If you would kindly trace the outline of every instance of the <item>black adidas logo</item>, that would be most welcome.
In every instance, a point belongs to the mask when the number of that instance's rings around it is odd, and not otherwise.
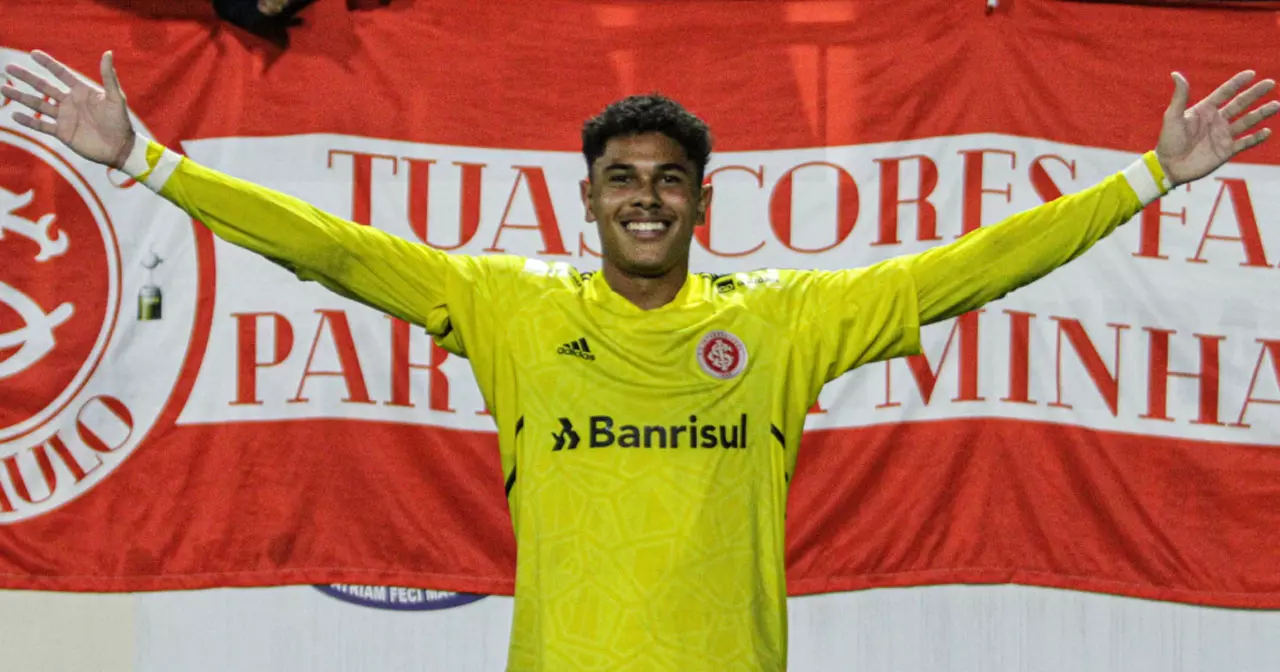
[[[592,353],[588,345],[587,341],[585,337],[566,343],[558,348],[558,354],[565,355],[576,356],[588,361],[594,361],[596,357]]]

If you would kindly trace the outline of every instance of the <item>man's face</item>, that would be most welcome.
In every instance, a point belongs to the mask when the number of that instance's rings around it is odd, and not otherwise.
[[[591,168],[590,179],[582,181],[581,190],[587,221],[598,223],[604,261],[627,274],[646,277],[660,277],[673,271],[686,272],[694,227],[703,223],[711,194],[710,187],[703,188],[697,176],[696,167],[676,141],[660,132],[609,139],[604,153]]]

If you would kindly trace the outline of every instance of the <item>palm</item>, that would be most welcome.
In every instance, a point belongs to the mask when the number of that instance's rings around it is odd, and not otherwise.
[[[15,114],[18,121],[29,128],[54,136],[78,154],[89,160],[117,167],[121,166],[132,145],[134,134],[124,98],[115,76],[110,54],[104,56],[102,66],[105,90],[95,88],[46,55],[36,52],[35,61],[51,72],[68,90],[62,91],[51,82],[23,69],[12,65],[8,70],[9,74],[31,86],[44,97],[19,92],[11,87],[4,88],[4,95],[39,113],[43,118]]]
[[[1270,134],[1267,129],[1242,137],[1237,137],[1280,109],[1280,103],[1272,102],[1244,115],[1240,115],[1274,86],[1274,82],[1266,80],[1237,95],[1241,88],[1253,78],[1253,72],[1242,72],[1218,88],[1214,93],[1190,108],[1186,108],[1188,85],[1180,75],[1175,75],[1175,95],[1166,113],[1157,148],[1157,154],[1170,181],[1175,184],[1189,182],[1209,174],[1242,151],[1263,141]]]
[[[55,137],[86,158],[100,162],[109,162],[119,150],[120,140],[130,132],[127,116],[121,114],[115,105],[106,100],[104,94],[84,87],[70,93],[69,97],[61,103],[55,129]],[[120,123],[123,115],[124,123]]]

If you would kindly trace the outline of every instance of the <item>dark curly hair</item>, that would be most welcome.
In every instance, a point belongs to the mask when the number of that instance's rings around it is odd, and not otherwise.
[[[662,133],[680,144],[686,155],[696,165],[698,181],[702,180],[712,150],[712,139],[708,126],[700,119],[673,100],[658,94],[631,96],[611,104],[598,115],[584,123],[582,132],[583,152],[589,172],[596,161],[603,155],[608,141],[616,137],[625,137],[650,132]]]

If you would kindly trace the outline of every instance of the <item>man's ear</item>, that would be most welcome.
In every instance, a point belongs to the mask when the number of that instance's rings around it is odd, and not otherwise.
[[[590,195],[591,183],[589,177],[580,181],[580,194],[585,213],[585,221],[595,223],[596,219],[590,205]]]
[[[699,197],[697,221],[694,225],[699,226],[705,225],[707,220],[706,217],[710,207],[713,191],[713,187],[709,184],[703,183]]]

